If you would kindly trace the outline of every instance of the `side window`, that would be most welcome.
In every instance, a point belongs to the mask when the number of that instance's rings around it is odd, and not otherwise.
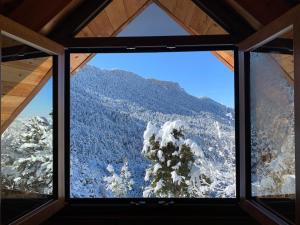
[[[54,141],[55,136],[53,128],[55,115],[53,92],[54,81],[52,68],[53,64],[53,57],[7,37],[3,36],[2,41],[1,84],[1,199],[1,224],[7,224],[35,208],[55,198],[54,169],[54,154],[55,150]]]
[[[260,203],[282,215],[291,221],[295,221],[295,134],[294,121],[294,67],[293,42],[291,34],[285,34],[283,38],[278,38],[277,43],[286,43],[283,49],[270,49],[268,43],[250,54],[250,93],[251,133],[251,191],[252,197]]]

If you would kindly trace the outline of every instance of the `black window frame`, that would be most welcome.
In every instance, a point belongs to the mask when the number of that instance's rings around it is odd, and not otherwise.
[[[269,206],[261,200],[254,196],[252,192],[252,176],[251,172],[252,162],[251,151],[252,153],[251,134],[252,129],[251,122],[251,53],[255,52],[260,53],[276,53],[289,55],[293,55],[294,51],[293,44],[289,43],[284,39],[280,39],[279,37],[275,37],[274,39],[261,46],[255,48],[250,51],[245,52],[246,57],[245,58],[246,71],[245,72],[246,77],[245,77],[246,111],[247,116],[245,121],[247,129],[246,130],[246,160],[245,158],[246,166],[246,194],[247,198],[254,204],[256,204],[266,209],[280,219],[282,223],[294,224],[294,221],[292,221],[288,218],[281,214],[273,208]],[[281,40],[283,42],[280,44],[275,44],[280,42]],[[296,127],[294,124],[294,128],[296,131]],[[296,113],[295,108],[294,109],[294,113]],[[279,39],[279,42],[275,41]],[[296,205],[296,198],[295,203]],[[296,214],[295,217],[296,220]]]
[[[65,142],[65,196],[66,202],[73,204],[83,203],[84,204],[90,204],[92,203],[104,205],[163,205],[195,205],[211,203],[232,203],[237,204],[240,200],[240,164],[239,159],[240,155],[239,124],[239,74],[238,49],[229,35],[208,35],[204,36],[176,36],[136,37],[91,38],[74,38],[65,43],[66,48],[65,55]],[[103,54],[108,53],[146,53],[169,52],[182,52],[205,51],[227,51],[225,50],[234,52],[234,100],[235,122],[235,135],[236,191],[236,198],[71,198],[70,193],[70,127],[70,79],[71,75],[70,68],[70,55],[76,53],[99,53]]]
[[[24,216],[42,207],[46,206],[55,201],[58,200],[58,56],[56,55],[47,54],[41,51],[36,49],[34,54],[29,53],[24,55],[15,57],[16,56],[9,56],[5,58],[5,61],[2,60],[4,56],[0,55],[0,63],[12,60],[14,61],[16,60],[33,59],[43,57],[52,57],[51,75],[50,79],[53,78],[51,92],[52,90],[52,155],[53,159],[52,164],[52,194],[48,198],[42,199],[40,203],[36,203],[36,204],[33,208],[29,208],[16,216],[8,220],[8,224],[23,217]],[[31,47],[26,46],[24,50],[28,49]],[[40,89],[37,94],[41,91]],[[29,105],[32,100],[29,102]],[[0,140],[1,142],[1,137]]]

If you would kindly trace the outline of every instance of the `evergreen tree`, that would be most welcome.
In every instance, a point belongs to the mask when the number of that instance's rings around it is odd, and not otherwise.
[[[128,162],[129,161],[125,160],[120,172],[120,175],[116,174],[116,173],[112,165],[110,163],[107,167],[107,169],[110,174],[110,176],[103,177],[106,184],[106,189],[114,194],[115,197],[128,197],[128,192],[132,190],[132,187],[134,183],[133,179],[131,177],[131,173],[129,170],[128,166]]]
[[[52,194],[52,170],[53,172],[52,164],[53,160],[52,156],[53,152],[52,145],[52,125],[46,118],[38,117],[34,117],[22,123],[20,130],[10,135],[12,141],[6,144],[5,149],[5,153],[1,160],[3,164],[4,172],[0,179],[4,182],[3,188],[43,194]]]
[[[143,193],[144,197],[192,197],[199,189],[195,190],[195,183],[198,181],[196,188],[205,183],[202,181],[204,177],[199,171],[199,156],[203,156],[202,152],[194,142],[184,137],[184,124],[180,121],[175,121],[171,122],[166,122],[160,129],[148,122],[147,128],[144,134],[144,145],[142,153],[145,157],[151,161],[151,166],[146,170],[145,181],[148,181],[150,184]],[[206,176],[208,186],[211,183],[209,179]]]

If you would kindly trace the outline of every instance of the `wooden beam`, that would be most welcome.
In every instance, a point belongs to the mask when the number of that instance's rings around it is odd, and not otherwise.
[[[262,26],[262,25],[258,19],[254,17],[251,13],[248,12],[247,8],[245,8],[239,4],[241,2],[238,0],[226,0],[227,5],[228,4],[240,15],[251,25],[253,29],[257,30],[261,28]]]
[[[61,45],[49,39],[44,36],[39,34],[20,24],[2,15],[0,15],[0,27],[1,33],[7,36],[8,37],[18,41],[24,44],[26,44],[32,47],[40,50],[49,54],[60,54],[64,53],[64,47]]]
[[[238,44],[239,49],[243,51],[249,51],[253,49],[255,49],[263,45],[264,44],[269,42],[277,37],[281,36],[280,35],[292,30],[293,26],[293,23],[297,21],[298,18],[299,20],[300,10],[300,5],[298,5],[287,12],[269,24],[259,30],[255,33],[244,40]]]
[[[65,7],[72,1],[70,0],[51,0],[51,3],[47,0],[38,0],[40,1],[32,0],[25,0],[27,1],[22,1],[18,7],[9,14],[8,17],[17,22],[31,29],[36,31],[40,31],[49,21]]]
[[[222,27],[230,34],[232,35],[239,40],[241,40],[247,37],[255,32],[255,30],[249,25],[247,21],[236,12],[224,1],[199,0],[193,0],[194,3],[205,12]]]
[[[96,1],[83,1],[77,8],[73,10],[73,12],[62,21],[59,24],[48,36],[53,39],[58,41],[62,38],[71,37],[75,36],[78,33],[96,16],[112,1],[110,0],[98,0]]]
[[[295,4],[291,4],[287,3],[291,0],[261,0],[258,2],[251,0],[237,0],[238,4],[245,9],[255,18],[263,25],[265,25],[271,22],[275,19],[277,18],[290,9],[290,7],[294,5]]]

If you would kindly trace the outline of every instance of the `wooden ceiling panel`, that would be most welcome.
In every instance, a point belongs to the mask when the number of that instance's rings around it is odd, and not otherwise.
[[[156,3],[163,9],[180,25],[192,34],[199,35],[205,35],[224,34],[228,33],[221,27],[205,13],[190,0],[174,0],[172,5],[169,0],[155,0]]]
[[[111,36],[111,35],[114,31],[113,25],[112,25],[106,12],[104,11],[98,15],[96,19],[89,23],[77,36],[78,37],[104,37]],[[87,28],[88,30],[88,31],[86,30]]]
[[[51,75],[52,61],[52,57],[42,57],[44,58],[29,59],[13,61],[5,62],[1,63],[1,133],[7,128],[10,123],[25,107],[44,85],[47,82]]]
[[[277,61],[277,62],[285,72],[289,81],[292,83],[294,82],[294,57],[293,55],[281,54],[272,54],[273,59]]]
[[[24,97],[28,96],[37,84],[24,83],[22,82],[20,83],[8,81],[1,81],[2,89],[2,95],[17,96]]]
[[[112,25],[115,30],[119,28],[128,17],[123,0],[114,0],[105,10],[110,21]]]
[[[52,64],[52,59],[51,57],[47,58],[39,58],[35,60],[34,59],[28,60],[22,60],[7,62],[3,62],[1,66],[1,81],[5,81],[19,83],[38,84],[45,74],[43,73],[47,73],[51,68]]]

